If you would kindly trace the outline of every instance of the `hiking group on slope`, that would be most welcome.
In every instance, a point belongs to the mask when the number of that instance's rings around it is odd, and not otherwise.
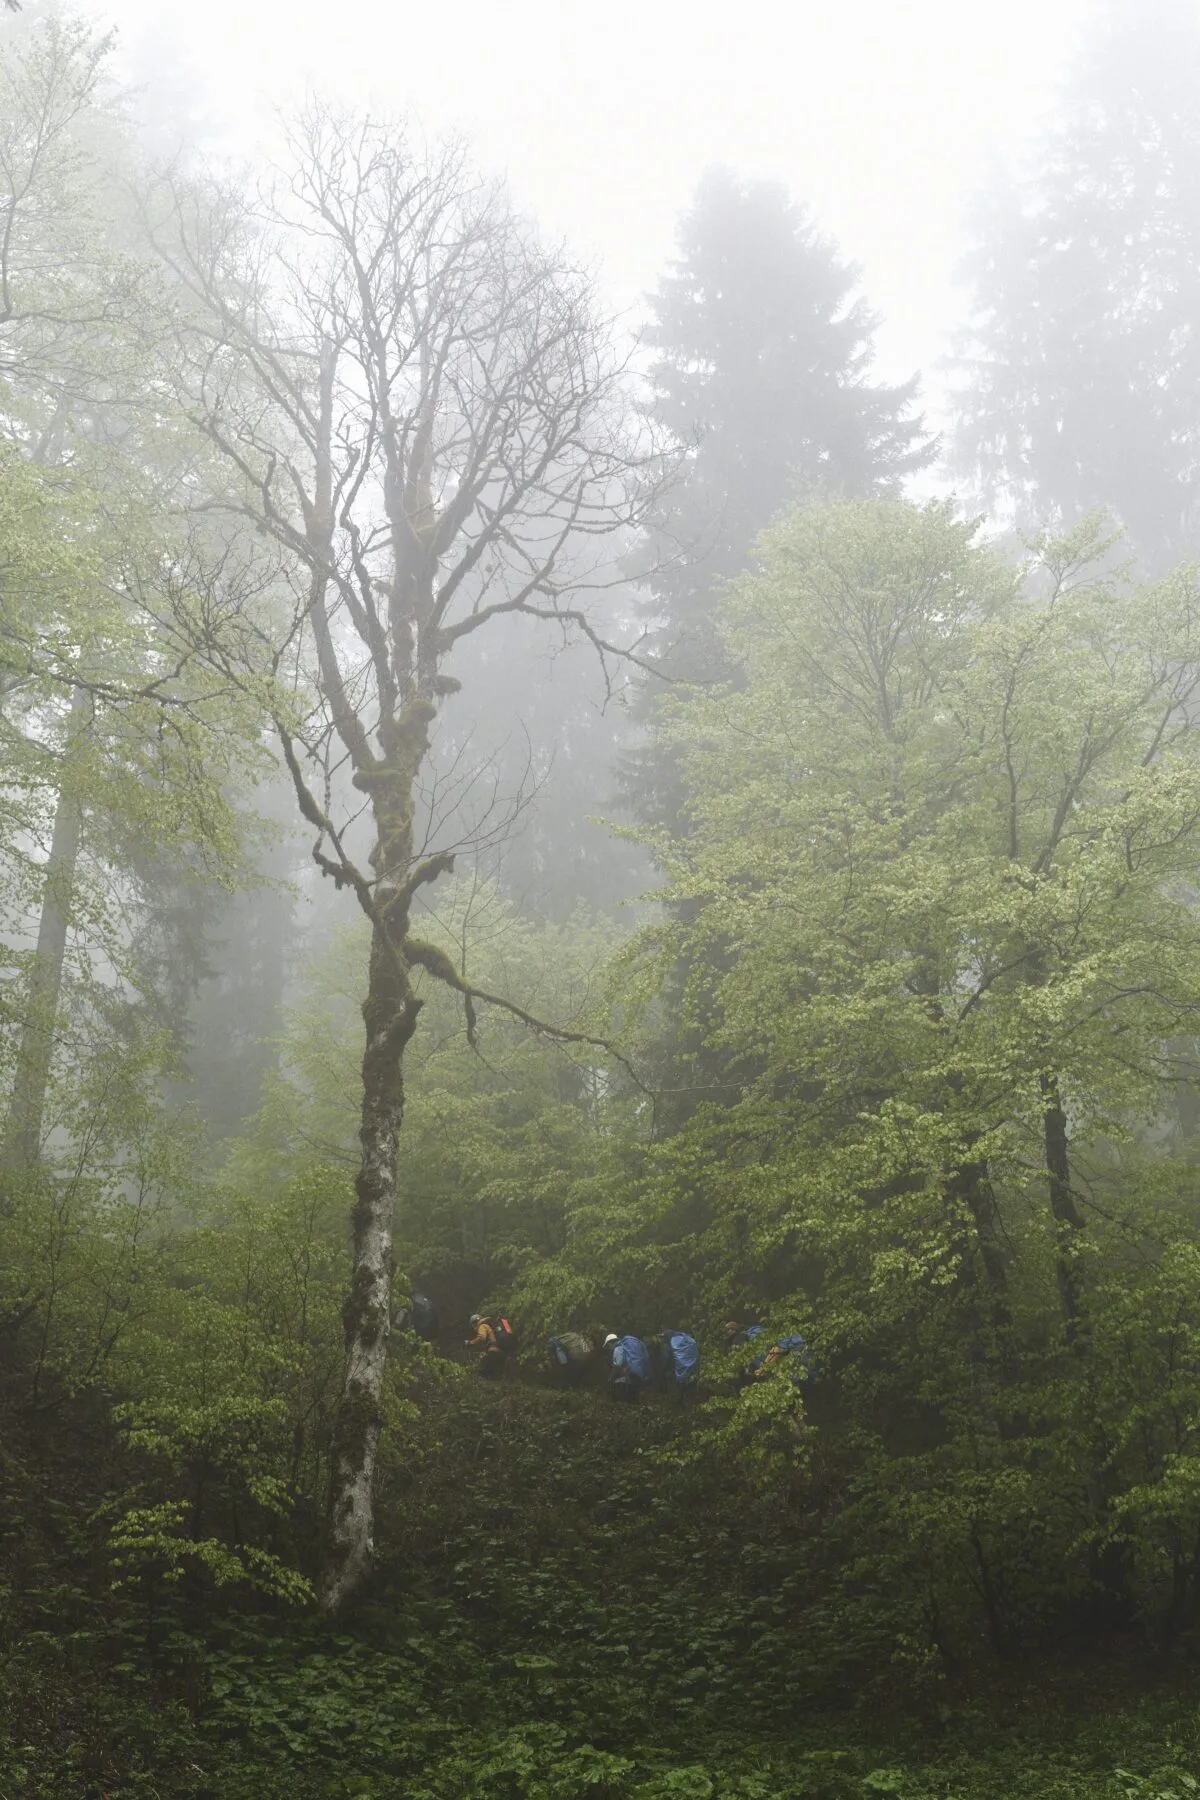
[[[636,1405],[653,1386],[670,1387],[681,1408],[699,1385],[701,1349],[694,1335],[678,1330],[666,1330],[647,1340],[633,1334],[600,1331],[592,1334],[571,1330],[549,1337],[546,1348],[548,1364],[563,1387],[579,1387],[591,1381],[596,1371],[606,1371],[609,1393],[615,1401]],[[805,1339],[797,1332],[774,1338],[764,1325],[727,1321],[723,1330],[726,1350],[746,1348],[754,1352],[734,1375],[735,1391],[782,1371],[798,1388],[812,1379],[813,1367]],[[516,1344],[516,1335],[508,1319],[501,1314],[470,1315],[471,1334],[464,1346],[477,1357],[476,1368],[482,1379],[503,1380]],[[395,1317],[394,1330],[411,1331],[429,1343],[438,1336],[438,1310],[426,1296],[416,1292]]]

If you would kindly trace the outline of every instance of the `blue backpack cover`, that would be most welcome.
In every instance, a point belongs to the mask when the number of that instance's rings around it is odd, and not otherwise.
[[[560,1367],[567,1367],[570,1361],[570,1357],[565,1349],[560,1343],[557,1337],[548,1338],[547,1348]]]
[[[648,1349],[642,1340],[634,1336],[624,1336],[619,1339],[612,1352],[612,1366],[642,1383],[648,1383],[651,1378],[651,1367]]]
[[[700,1361],[700,1351],[698,1343],[691,1335],[680,1332],[669,1333],[667,1340],[673,1363],[676,1381],[682,1383],[694,1378],[698,1373]]]

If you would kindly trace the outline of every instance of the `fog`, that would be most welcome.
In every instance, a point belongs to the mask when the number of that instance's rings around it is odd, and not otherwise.
[[[34,1800],[517,1796],[1151,1796],[1200,1793],[1195,1708],[1177,1680],[1200,1629],[1200,0],[1017,0],[1015,5],[510,5],[0,0],[0,1661],[0,1790]]]
[[[706,166],[725,163],[746,176],[782,182],[862,268],[864,288],[880,312],[879,368],[890,381],[921,371],[936,406],[937,363],[962,304],[953,283],[964,201],[997,160],[1017,156],[1048,114],[1089,10],[1086,0],[1019,0],[1004,9],[932,0],[918,6],[754,3],[733,18],[725,7],[666,0],[608,5],[600,15],[547,0],[501,9],[472,0],[454,12],[453,43],[438,12],[361,0],[343,17],[317,0],[247,6],[220,0],[202,10],[123,0],[92,13],[117,25],[126,64],[168,129],[182,109],[218,143],[248,152],[272,134],[271,113],[310,86],[358,104],[411,111],[430,131],[462,130],[488,167],[503,170],[546,229],[597,261],[615,306],[636,312],[670,252],[675,222]]]
[[[440,696],[414,798],[417,856],[498,885],[522,918],[563,922],[580,907],[631,921],[664,876],[645,836],[681,826],[688,802],[671,759],[649,736],[680,682],[737,683],[738,657],[719,619],[728,583],[754,564],[756,536],[791,498],[958,495],[994,536],[1025,534],[1105,507],[1145,570],[1164,569],[1194,544],[1191,285],[1178,260],[1178,227],[1193,228],[1195,19],[1188,6],[1016,5],[1004,14],[960,5],[751,8],[735,22],[719,8],[615,4],[598,17],[541,3],[503,12],[472,3],[452,19],[365,2],[344,16],[311,2],[164,10],[148,0],[119,0],[86,13],[102,76],[37,162],[19,115],[31,92],[10,87],[9,419],[12,441],[65,467],[105,439],[160,457],[163,421],[140,412],[135,384],[156,378],[251,480],[272,480],[287,434],[308,430],[299,386],[270,428],[243,414],[259,473],[226,440],[199,356],[157,376],[131,351],[126,395],[87,312],[108,313],[106,256],[157,257],[186,310],[216,306],[216,283],[252,279],[220,239],[211,267],[187,182],[225,181],[218,211],[254,235],[272,183],[293,181],[295,120],[317,105],[405,123],[416,164],[456,140],[454,186],[502,181],[517,233],[540,235],[599,354],[626,370],[606,400],[606,450],[554,442],[518,534],[495,522],[511,500],[489,475],[467,529]],[[302,821],[267,726],[258,797],[231,776],[222,798],[244,837],[229,901],[188,861],[174,874],[154,848],[152,879],[84,836],[72,856],[117,897],[113,942],[76,942],[81,968],[120,993],[137,943],[180,971],[168,997],[141,996],[176,1037],[186,1078],[218,1145],[256,1106],[279,1032],[372,850],[371,808],[334,700],[324,693],[304,729],[314,782]],[[276,543],[268,568],[218,487],[180,513],[196,571],[242,558],[244,590],[275,583],[285,615],[302,581],[273,499],[254,529]],[[387,480],[372,426],[342,473],[366,509],[341,549],[367,586],[384,578]],[[369,731],[381,728],[388,677],[349,593],[328,645]],[[463,390],[435,430],[429,503],[451,513],[480,425]],[[262,288],[266,306],[293,310],[301,338],[278,337],[271,355],[297,355],[305,331],[342,332],[341,313],[303,281],[303,248]],[[378,376],[363,350],[333,400],[345,446],[356,440]],[[34,805],[12,839],[16,865],[51,867],[55,812]],[[15,888],[9,941],[19,959],[49,926],[34,885]],[[555,541],[573,505],[571,459],[595,457],[595,518]],[[4,19],[15,55],[65,11],[29,5]],[[51,750],[62,727],[50,689],[26,715],[28,741]],[[327,806],[346,861],[331,889],[327,830],[309,857],[310,820]],[[237,943],[259,943],[264,987],[249,1012]],[[79,266],[78,292],[36,293],[56,255]],[[1101,194],[1112,231],[1071,217],[1090,192]],[[310,144],[315,176],[342,127],[321,125]],[[501,600],[496,629],[476,634],[466,615]],[[188,889],[185,907],[149,897],[156,880]],[[400,348],[391,380],[421,386]],[[294,205],[276,215],[284,234],[300,229]],[[544,554],[550,561],[523,601],[523,584]],[[297,492],[310,477],[288,450]]]

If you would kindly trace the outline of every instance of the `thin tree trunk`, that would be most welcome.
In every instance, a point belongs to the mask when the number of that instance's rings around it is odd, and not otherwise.
[[[45,875],[37,945],[28,985],[25,1017],[19,1044],[0,1161],[9,1170],[30,1170],[39,1162],[44,1113],[53,1055],[55,1027],[62,986],[66,947],[81,837],[82,813],[79,800],[66,779],[60,788]],[[64,762],[69,762],[73,744],[90,721],[90,697],[81,689],[74,690]]]
[[[1083,1220],[1075,1204],[1071,1186],[1068,1130],[1057,1082],[1053,1076],[1043,1076],[1041,1084],[1044,1102],[1044,1152],[1048,1179],[1050,1205],[1056,1228],[1056,1268],[1061,1308],[1068,1345],[1076,1346],[1079,1327],[1079,1296],[1074,1260],[1074,1239],[1083,1226]]]
[[[1056,1078],[1043,1075],[1045,1157],[1051,1208],[1057,1232],[1056,1263],[1060,1302],[1067,1344],[1079,1361],[1090,1420],[1090,1464],[1085,1477],[1086,1498],[1098,1525],[1110,1520],[1112,1502],[1119,1485],[1109,1463],[1110,1450],[1094,1394],[1094,1378],[1086,1329],[1081,1318],[1079,1288],[1075,1260],[1075,1240],[1085,1225],[1072,1194],[1068,1127]],[[1133,1611],[1129,1544],[1119,1539],[1089,1545],[1089,1571],[1094,1586],[1093,1595],[1082,1614],[1092,1628],[1108,1629],[1127,1624]]]

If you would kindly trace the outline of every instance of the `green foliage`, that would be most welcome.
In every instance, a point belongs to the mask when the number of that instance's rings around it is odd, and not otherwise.
[[[156,1506],[126,1508],[109,1536],[113,1564],[124,1579],[151,1566],[167,1582],[178,1581],[189,1566],[201,1571],[219,1588],[235,1584],[300,1605],[315,1598],[310,1582],[271,1553],[253,1545],[231,1547],[218,1538],[198,1536],[194,1524],[189,1528],[186,1506],[180,1502],[163,1502]],[[278,1487],[261,1478],[247,1481],[248,1494],[267,1511],[280,1512],[283,1496]],[[146,1434],[131,1433],[131,1447],[146,1447]],[[160,1443],[175,1444],[169,1439],[159,1439]]]
[[[814,1612],[810,1520],[756,1465],[671,1457],[682,1441],[703,1444],[707,1423],[664,1406],[629,1412],[592,1395],[492,1390],[455,1375],[433,1382],[395,1369],[418,1412],[404,1457],[391,1461],[381,1497],[379,1582],[365,1607],[332,1630],[295,1615],[236,1616],[221,1605],[226,1558],[246,1554],[197,1537],[187,1562],[202,1564],[202,1586],[160,1581],[181,1541],[145,1543],[137,1581],[92,1593],[49,1572],[8,1594],[0,1643],[0,1792],[82,1800],[99,1784],[115,1797],[327,1800],[339,1795],[456,1800],[463,1795],[713,1796],[741,1800],[859,1800],[890,1791],[918,1800],[997,1800],[1014,1792],[1124,1800],[1131,1794],[1188,1796],[1198,1766],[1194,1710],[1187,1701],[1098,1720],[1073,1702],[1044,1720],[1025,1698],[996,1699],[1019,1710],[1021,1735],[936,1680],[916,1722],[887,1707],[821,1719],[816,1699],[852,1701],[871,1657],[892,1657],[885,1692],[910,1679],[883,1638],[838,1664]],[[197,1407],[165,1408],[134,1449],[179,1469],[215,1447]],[[237,1463],[267,1426],[231,1409],[227,1460]],[[30,1549],[7,1536],[6,1567],[20,1569]],[[854,1606],[845,1605],[832,1629],[854,1631]],[[863,1578],[878,1580],[878,1566],[863,1550]]]
[[[687,971],[679,1001],[694,1033],[733,1070],[724,1106],[706,1105],[648,1160],[638,1247],[667,1293],[675,1281],[693,1319],[713,1321],[753,1306],[776,1331],[803,1326],[828,1377],[822,1422],[841,1465],[841,1500],[825,1526],[839,1614],[852,1607],[864,1651],[875,1625],[915,1659],[956,1659],[983,1621],[1001,1652],[1093,1601],[1144,1609],[1171,1636],[1192,1618],[1190,1346],[1199,1295],[1189,1250],[1196,1212],[1189,1146],[1163,1137],[1164,1092],[1191,1080],[1200,962],[1191,873],[1200,844],[1200,765],[1188,698],[1200,674],[1195,578],[1186,571],[1138,592],[1105,575],[1099,527],[1039,547],[1022,588],[948,508],[876,503],[796,510],[763,538],[761,571],[731,591],[725,622],[742,667],[736,689],[679,700],[665,729],[689,788],[687,835],[657,840],[671,911],[619,963],[621,1003],[635,1002],[649,1023],[671,969]],[[789,1448],[742,1403],[717,1402],[708,1449],[804,1470],[809,1449]]]
[[[439,982],[421,976],[422,1022],[405,1063],[404,1199],[397,1225],[397,1255],[401,1268],[436,1281],[465,1266],[487,1285],[518,1279],[530,1319],[551,1320],[564,1295],[545,1291],[545,1274],[596,1186],[622,1155],[634,1113],[626,1086],[599,1052],[546,1041],[498,1008],[483,1008],[475,1046],[471,1046],[460,999]],[[321,1156],[353,1166],[360,1102],[358,1075],[363,1031],[357,1003],[369,940],[364,926],[336,933],[328,955],[311,968],[302,1001],[290,1014],[263,1105],[244,1135],[229,1147],[228,1176],[244,1188],[264,1192]],[[602,997],[604,972],[617,936],[611,924],[580,915],[564,926],[536,925],[522,918],[495,885],[466,880],[447,884],[431,905],[421,931],[478,985],[551,1020],[583,1027]],[[575,1309],[592,1298],[581,1294],[564,1301]]]
[[[292,1008],[255,1116],[210,1174],[198,1124],[165,1089],[178,1052],[164,972],[145,951],[170,888],[236,879],[264,711],[300,732],[309,704],[301,635],[294,691],[257,661],[282,593],[273,561],[224,537],[192,500],[212,470],[167,396],[168,273],[123,259],[128,218],[81,195],[121,130],[97,102],[104,46],[53,22],[0,71],[22,114],[0,120],[0,154],[51,133],[11,237],[18,304],[5,338],[3,413],[23,453],[0,452],[1,1061],[16,1101],[32,1038],[43,1045],[41,1156],[4,1157],[0,1215],[0,1795],[593,1800],[997,1800],[1012,1793],[1187,1800],[1200,1778],[1192,1703],[1146,1702],[1115,1644],[1184,1658],[1200,1632],[1200,1263],[1194,1130],[1200,959],[1194,875],[1200,850],[1200,590],[1194,570],[1129,588],[1095,519],[1010,568],[950,506],[841,501],[792,509],[762,537],[755,569],[723,589],[721,660],[734,679],[664,703],[656,745],[680,829],[646,834],[665,877],[653,923],[628,943],[603,919],[533,924],[495,882],[440,876],[415,888],[419,1028],[406,1058],[395,1260],[443,1302],[440,1345],[392,1339],[381,1415],[374,1580],[334,1626],[314,1616],[347,1351],[343,1314],[360,1120],[365,928],[347,929],[295,974]],[[808,351],[755,312],[775,350],[740,398],[701,340],[722,326],[721,242],[766,245],[818,300],[813,338],[853,433],[839,483],[879,494],[922,455],[906,392],[864,385],[870,326],[841,267],[777,195],[709,182],[692,261],[662,292],[659,419],[681,430],[697,393],[731,412],[694,455],[700,488],[732,487],[739,433],[763,452],[721,554],[731,575],[784,466],[753,426],[783,375],[810,395]],[[538,1365],[545,1332],[695,1329],[705,1358],[694,1403],[612,1406],[602,1384],[559,1392]],[[444,1354],[461,1314],[500,1299],[519,1325],[521,1366],[493,1387]],[[721,1326],[755,1317],[772,1340],[803,1330],[815,1368],[801,1385],[786,1363],[752,1378]],[[480,1004],[477,1032],[438,970],[621,1049],[551,1040],[501,1005]],[[23,454],[48,430],[57,332],[79,360],[81,388],[37,461]],[[1124,1706],[1112,1720],[1061,1669],[1088,1642]],[[36,918],[60,924],[59,967],[40,1001]],[[819,477],[820,432],[784,424]]]

